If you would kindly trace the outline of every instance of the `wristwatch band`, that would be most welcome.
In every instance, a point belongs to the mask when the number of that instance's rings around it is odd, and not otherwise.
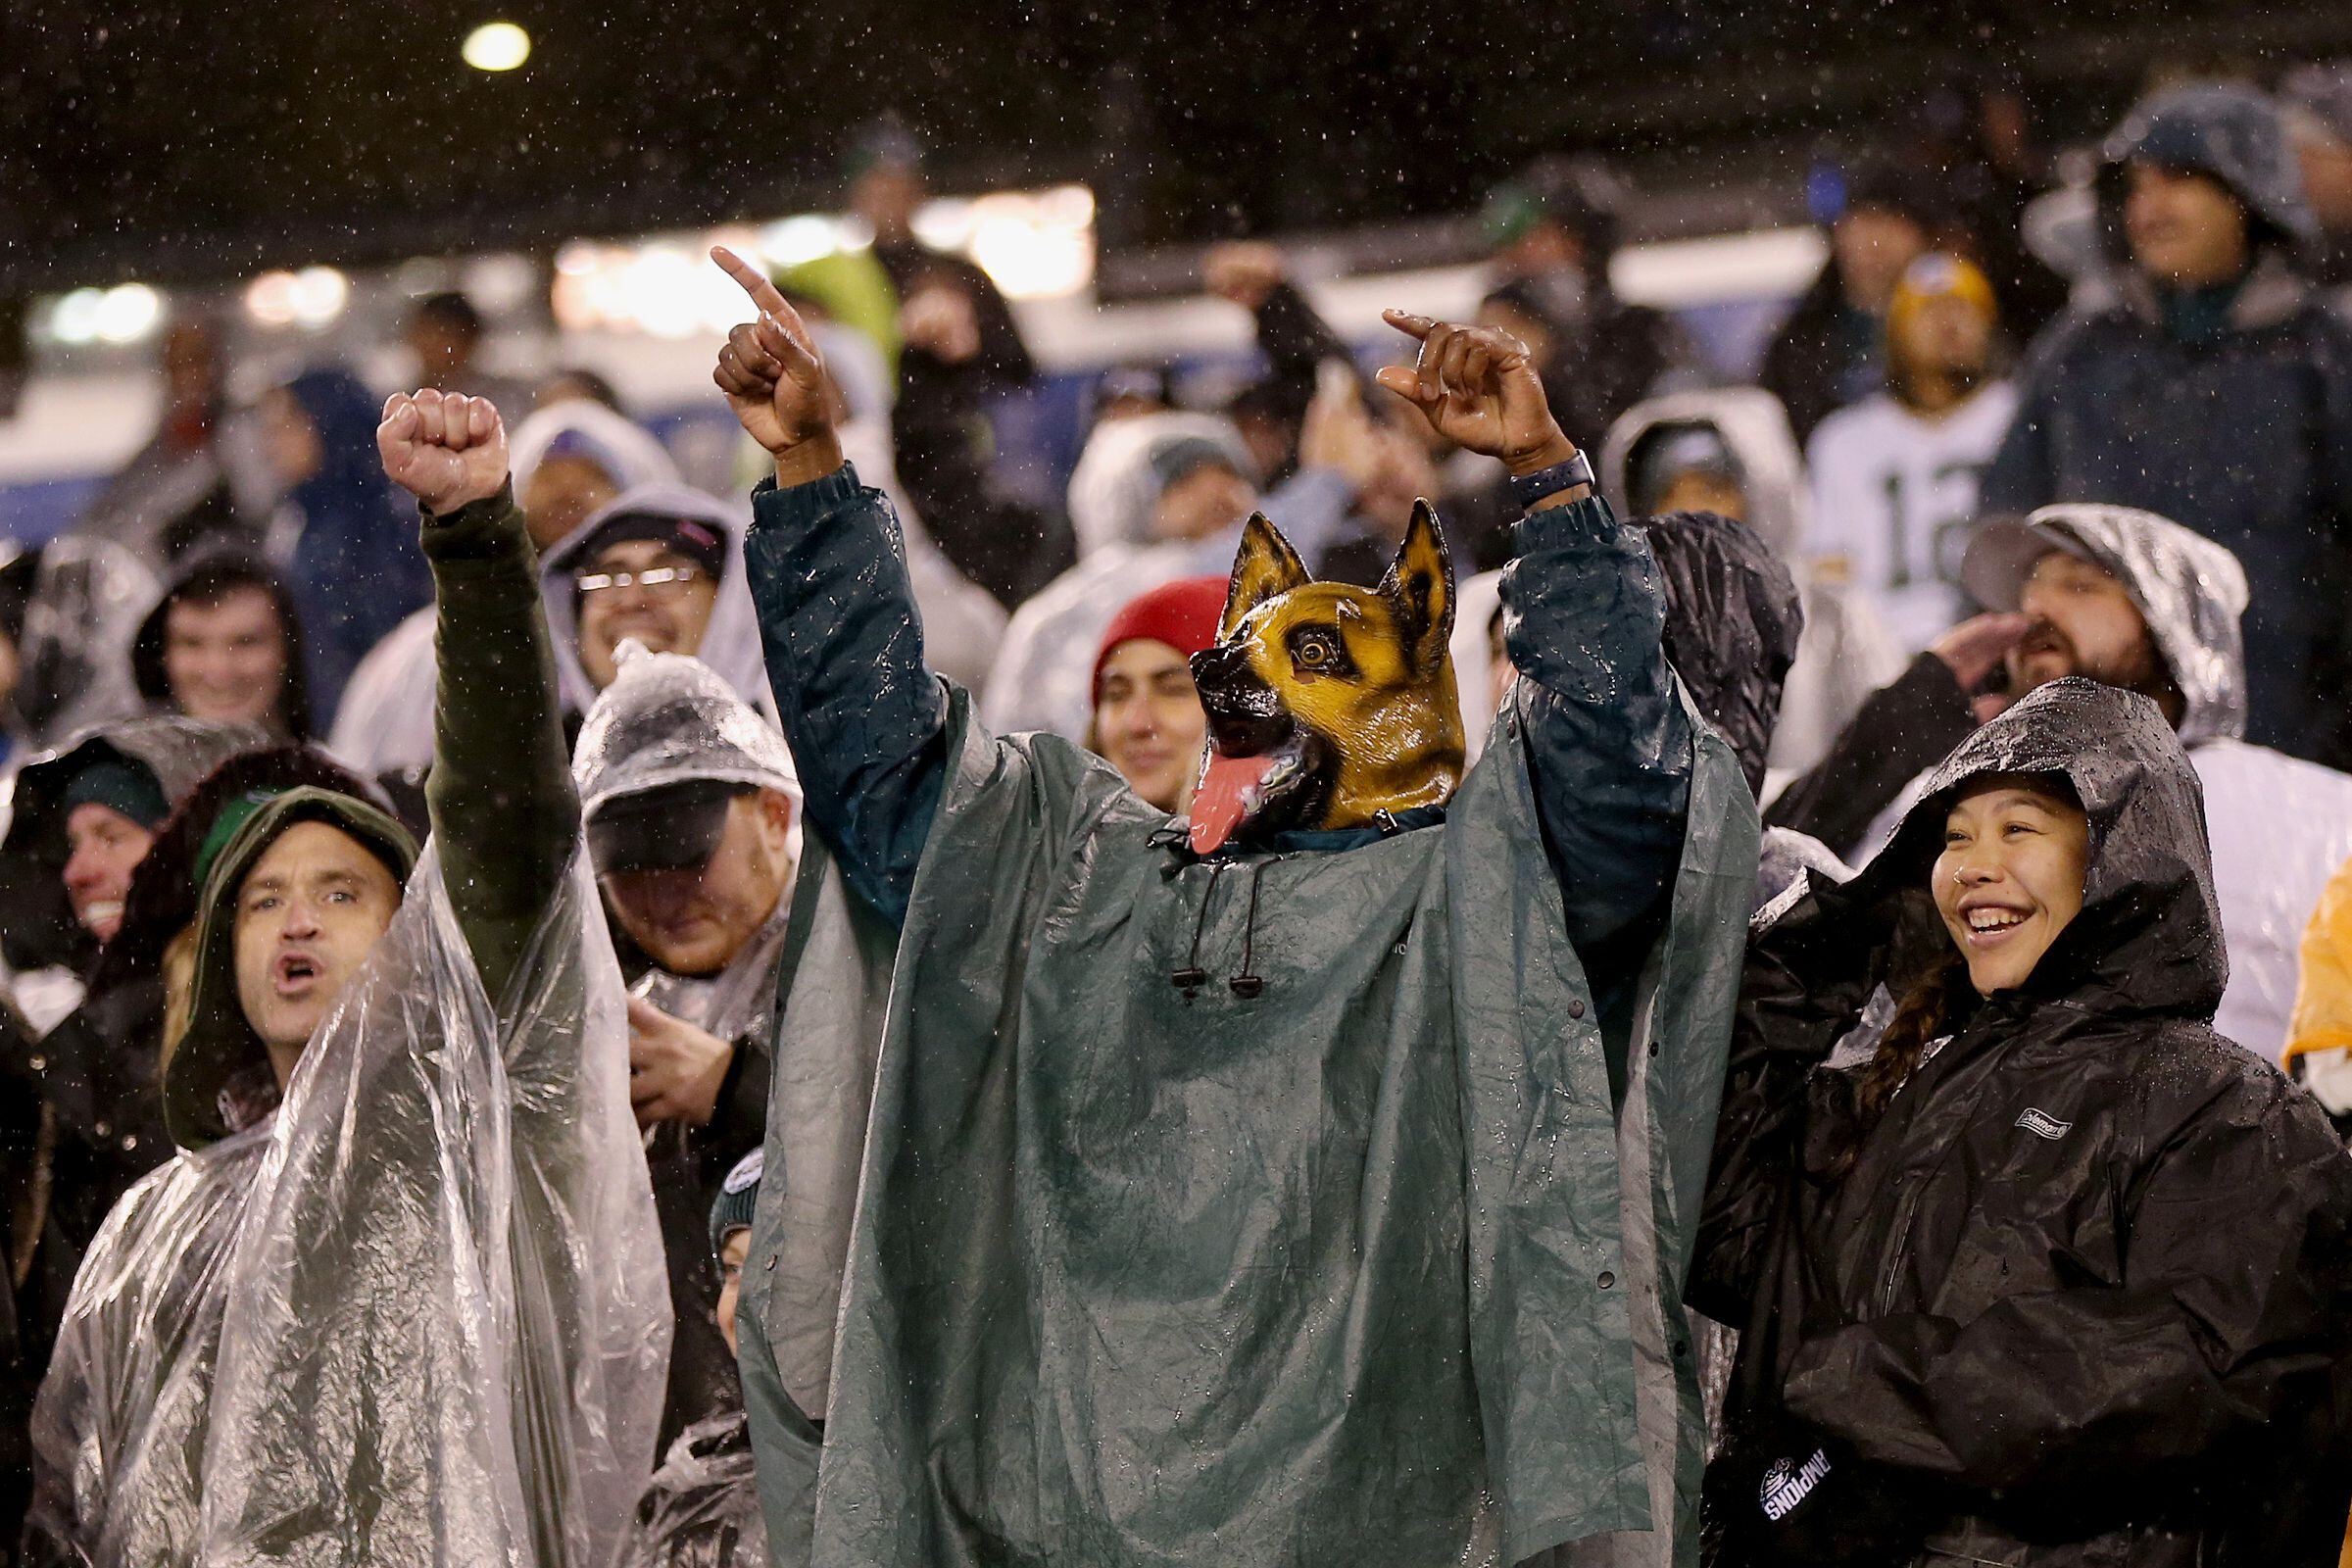
[[[1581,449],[1573,459],[1527,475],[1511,477],[1510,486],[1516,503],[1523,512],[1550,496],[1579,485],[1595,485],[1594,474],[1588,456]]]

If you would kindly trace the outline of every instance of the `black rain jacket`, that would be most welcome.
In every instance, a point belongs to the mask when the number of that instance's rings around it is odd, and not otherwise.
[[[1733,1431],[1781,1421],[1831,1442],[1888,1486],[1923,1494],[1919,1561],[2016,1565],[2334,1564],[2352,1496],[2352,1165],[2317,1108],[2274,1069],[2208,1027],[2227,976],[2197,777],[2153,703],[2074,678],[2038,690],[1955,750],[1886,854],[1844,887],[1802,886],[1762,915],[1752,935],[1690,1297],[1692,1306],[1744,1330],[1733,1394]],[[1943,936],[1925,894],[1947,801],[1966,781],[1992,773],[2057,774],[2070,782],[2092,821],[2084,905],[2023,987],[1977,1003],[1867,1131],[1842,1176],[1834,1156],[1853,1137],[1851,1075],[1824,1064],[1879,984]]]

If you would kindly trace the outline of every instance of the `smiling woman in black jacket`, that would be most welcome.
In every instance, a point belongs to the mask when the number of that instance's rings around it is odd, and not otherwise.
[[[2208,1027],[2227,976],[2197,781],[2169,725],[2146,699],[2073,678],[2044,687],[1961,744],[1886,852],[1851,884],[1802,887],[1760,917],[1750,948],[1690,1299],[1743,1332],[1723,1448],[1707,1477],[1717,1562],[2070,1564],[2334,1563],[2352,1492],[2352,1168],[2319,1113],[2274,1070]],[[1893,1015],[1875,1045],[1837,1051],[1883,985]]]

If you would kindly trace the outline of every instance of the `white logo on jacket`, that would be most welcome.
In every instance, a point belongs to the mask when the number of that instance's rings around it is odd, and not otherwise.
[[[2057,1141],[2073,1130],[2074,1123],[2060,1120],[2035,1107],[2027,1107],[2013,1124],[2046,1140]]]

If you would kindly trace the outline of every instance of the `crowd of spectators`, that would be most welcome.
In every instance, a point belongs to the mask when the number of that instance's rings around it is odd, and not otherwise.
[[[1672,316],[1619,298],[1610,282],[1630,197],[1599,162],[1546,158],[1495,188],[1480,216],[1492,247],[1475,320],[1525,343],[1558,423],[1593,456],[1608,500],[1650,533],[1669,581],[1668,654],[1695,689],[1713,621],[1674,602],[1727,570],[1788,679],[1769,719],[1708,712],[1747,752],[1765,819],[1819,879],[1870,864],[1937,784],[1936,765],[2044,685],[2078,676],[2153,700],[2199,784],[2228,975],[2217,1027],[2352,1128],[2352,68],[2304,67],[2274,85],[2187,82],[2153,91],[2104,141],[2087,190],[2049,189],[2048,162],[1990,134],[1943,167],[1919,148],[1874,153],[1845,168],[1821,271],[1775,332],[1753,385],[1726,385]],[[199,887],[256,800],[309,786],[368,802],[423,839],[437,744],[434,583],[411,496],[378,462],[379,398],[348,368],[322,365],[268,390],[229,441],[226,350],[217,324],[190,318],[163,337],[159,428],[70,532],[0,563],[0,694],[14,785],[0,859],[0,1535],[25,1512],[31,1411],[80,1267],[116,1200],[174,1151],[159,1065],[186,1036]],[[1151,808],[1185,814],[1208,729],[1188,662],[1214,643],[1244,524],[1262,512],[1319,576],[1376,585],[1427,496],[1462,567],[1453,651],[1473,749],[1515,679],[1501,632],[1518,512],[1502,464],[1451,445],[1368,376],[1273,244],[1228,243],[1207,255],[1201,286],[1252,319],[1261,373],[1215,407],[1185,406],[1163,366],[1108,372],[1062,506],[1042,506],[992,469],[992,412],[1038,377],[1014,314],[983,270],[918,239],[919,161],[888,133],[861,150],[851,200],[874,244],[775,278],[824,349],[843,450],[895,509],[927,657],[996,732],[1051,730],[1101,755]],[[505,416],[601,908],[627,978],[631,1098],[645,1139],[677,1329],[661,1420],[664,1463],[637,1518],[639,1562],[747,1562],[758,1531],[735,1358],[734,1304],[779,1043],[771,1026],[798,869],[812,851],[746,557],[748,501],[694,489],[615,390],[577,370],[525,386],[477,366],[483,322],[462,296],[418,300],[405,333],[416,386],[490,400]]]

